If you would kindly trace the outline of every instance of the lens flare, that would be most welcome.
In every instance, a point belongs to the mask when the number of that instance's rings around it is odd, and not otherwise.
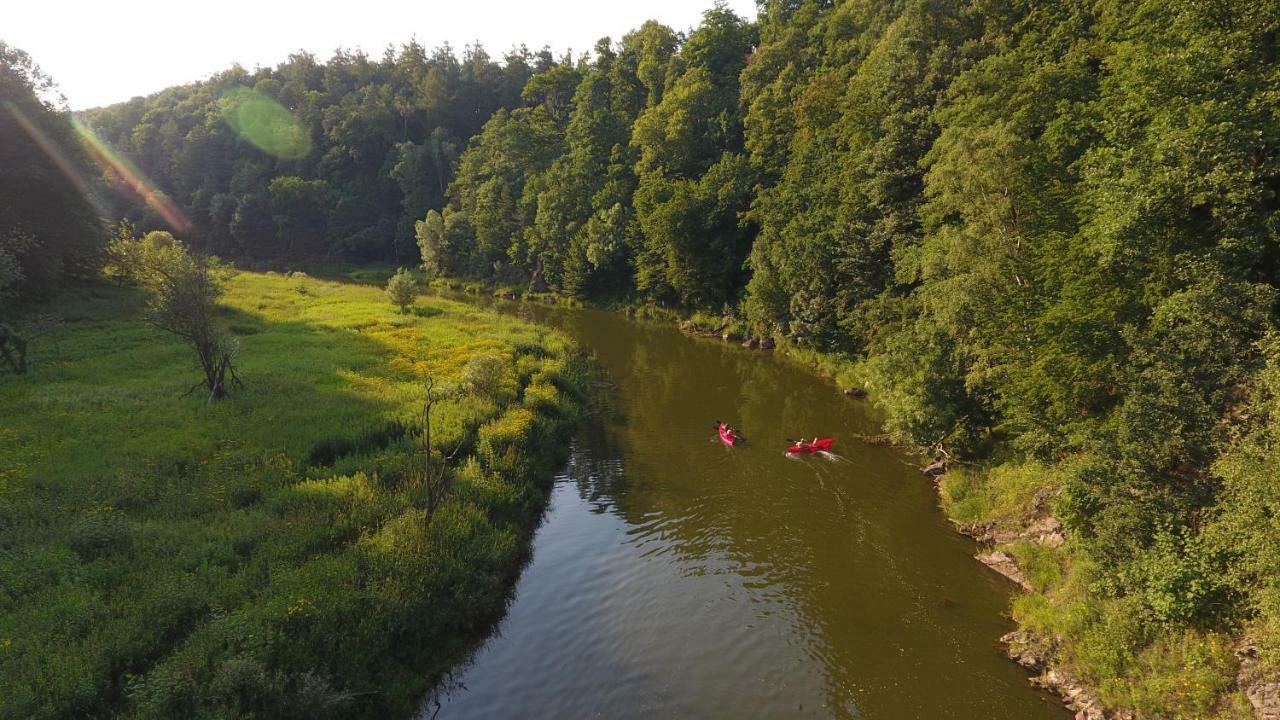
[[[68,158],[62,148],[37,125],[30,120],[14,102],[5,99],[0,103],[32,140],[50,159],[72,184],[101,214],[106,214],[100,199],[88,182],[80,173],[73,162]]]
[[[105,141],[99,138],[92,130],[77,119],[72,118],[72,126],[88,148],[93,159],[104,171],[104,175],[117,191],[134,201],[144,203],[159,215],[177,234],[185,234],[193,228],[192,224],[172,200],[155,185],[142,171]]]
[[[312,145],[308,132],[289,110],[267,95],[243,86],[238,86],[229,89],[220,96],[219,105],[224,119],[239,136],[268,154],[285,159],[299,159],[311,153]]]

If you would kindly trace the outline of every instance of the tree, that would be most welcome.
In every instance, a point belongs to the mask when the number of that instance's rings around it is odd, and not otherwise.
[[[409,307],[413,305],[418,293],[418,284],[412,275],[404,268],[399,268],[393,276],[388,280],[385,291],[390,302],[398,308],[401,314],[407,313]]]
[[[14,374],[21,375],[29,370],[28,355],[30,344],[40,337],[54,333],[62,326],[61,320],[55,316],[46,314],[20,322],[14,321],[0,322],[0,357]]]
[[[285,253],[291,258],[324,255],[329,212],[333,204],[333,194],[325,180],[306,180],[292,175],[273,178],[268,188],[278,238],[283,244]]]
[[[203,251],[268,259],[323,255],[342,260],[403,262],[410,253],[415,224],[429,209],[443,210],[459,152],[497,110],[521,107],[520,93],[533,72],[527,51],[508,53],[504,65],[477,46],[467,48],[463,59],[447,46],[429,52],[413,41],[376,59],[359,52],[337,51],[326,63],[301,52],[278,66],[247,70],[235,66],[202,81],[85,113],[86,124],[191,219],[194,229],[183,237]],[[135,196],[110,199],[109,217],[127,216],[145,230],[168,228]],[[296,141],[295,152],[273,154],[263,150],[262,133],[287,135]],[[38,147],[28,141],[11,141],[0,135],[0,153],[37,154]],[[269,105],[270,126],[241,122]],[[0,159],[7,171],[0,184],[15,176],[18,166]],[[0,110],[0,134],[5,131],[6,111]],[[557,69],[554,59],[539,71]],[[76,151],[75,142],[62,149]]]
[[[108,249],[111,261],[120,273],[147,290],[149,295],[147,320],[154,326],[183,340],[195,351],[204,379],[189,391],[203,386],[209,403],[226,397],[231,386],[242,385],[233,366],[239,345],[219,328],[215,319],[217,298],[224,292],[220,276],[225,272],[216,260],[190,251],[167,232],[150,232],[143,239],[116,239]]]
[[[443,218],[439,212],[433,209],[428,211],[425,218],[415,223],[415,234],[421,257],[421,267],[425,270],[436,273],[442,273],[453,268],[447,260],[449,253],[449,247]]]
[[[0,285],[9,289],[14,297],[46,294],[68,278],[89,275],[94,269],[106,236],[96,208],[97,188],[85,179],[92,177],[90,165],[66,108],[51,101],[56,89],[51,79],[44,75],[28,54],[0,41],[0,169]]]

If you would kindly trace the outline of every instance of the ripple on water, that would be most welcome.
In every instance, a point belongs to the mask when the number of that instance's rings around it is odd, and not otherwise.
[[[440,718],[863,717],[879,720],[933,719],[1062,720],[1068,716],[1027,687],[1025,674],[1001,656],[994,641],[1007,627],[1008,586],[972,562],[973,547],[939,515],[931,489],[904,457],[889,448],[859,444],[850,437],[874,430],[874,419],[822,382],[777,359],[631,324],[613,315],[576,311],[537,317],[565,328],[604,362],[625,411],[582,428],[553,496],[509,609],[497,631],[455,675],[458,685],[423,710]],[[840,458],[783,456],[786,431],[837,434]],[[710,417],[732,417],[752,439],[728,449],[709,432]]]

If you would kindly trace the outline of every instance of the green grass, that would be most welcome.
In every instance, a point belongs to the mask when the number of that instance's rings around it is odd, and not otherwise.
[[[456,303],[419,298],[417,312],[400,316],[377,288],[242,272],[230,281],[220,321],[238,337],[243,388],[214,406],[183,393],[200,378],[189,349],[146,326],[137,290],[100,287],[66,297],[52,310],[71,320],[56,341],[35,346],[28,376],[0,375],[0,666],[0,717],[239,717],[406,716],[437,675],[463,656],[499,615],[544,499],[558,436],[569,427],[579,399],[575,352],[561,336]],[[451,493],[429,526],[414,453],[424,374],[455,382],[473,354],[493,354],[504,361],[518,390],[506,403],[464,395],[441,405],[433,433],[442,446],[464,442]]]
[[[998,527],[1015,528],[1035,512],[1035,496],[1043,490],[1053,490],[1061,483],[1052,469],[1039,463],[1029,462],[1016,464],[1010,463],[985,467],[953,466],[941,480],[940,490],[943,507],[952,518],[962,524],[993,524]]]

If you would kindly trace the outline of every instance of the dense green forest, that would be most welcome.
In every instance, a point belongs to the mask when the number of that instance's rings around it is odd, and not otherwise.
[[[474,47],[461,58],[408,45],[378,61],[343,53],[324,63],[302,54],[274,69],[226,71],[210,80],[85,114],[86,123],[155,182],[190,222],[189,240],[231,260],[419,262],[441,275],[517,283],[599,302],[638,301],[718,314],[789,346],[851,361],[896,438],[975,463],[943,485],[947,501],[962,520],[991,524],[1049,509],[1065,526],[1066,547],[1013,546],[1033,582],[1014,614],[1113,707],[1136,708],[1143,717],[1202,717],[1233,712],[1221,699],[1235,684],[1234,644],[1250,638],[1262,663],[1280,668],[1280,495],[1271,461],[1280,447],[1280,263],[1280,5],[1240,1],[768,0],[752,20],[718,6],[688,35],[651,22],[576,59],[515,51],[499,64]],[[52,225],[92,214],[55,172],[34,168],[60,194],[0,207],[0,289],[74,271],[92,252]],[[34,99],[40,80],[24,57],[3,48],[5,95],[19,88],[21,114],[0,114],[0,134],[25,132],[11,117],[66,134],[65,113]],[[223,121],[252,104],[287,110],[277,124]],[[29,145],[0,141],[7,168],[45,161]],[[149,230],[165,218],[141,205],[112,209]],[[31,189],[19,172],[0,175],[6,199]]]
[[[533,75],[548,73],[560,64],[547,52],[510,51],[499,64],[479,46],[467,46],[460,59],[449,46],[430,53],[414,42],[374,60],[362,53],[340,51],[326,62],[300,52],[278,66],[249,72],[238,67],[216,74],[210,79],[88,113],[96,134],[144,172],[148,179],[181,208],[191,226],[186,236],[195,246],[228,258],[245,259],[323,257],[333,259],[411,262],[418,254],[413,242],[413,223],[443,203],[460,151],[496,110],[518,106],[525,87]],[[112,216],[129,216],[144,227],[164,221],[147,207],[119,203]]]

